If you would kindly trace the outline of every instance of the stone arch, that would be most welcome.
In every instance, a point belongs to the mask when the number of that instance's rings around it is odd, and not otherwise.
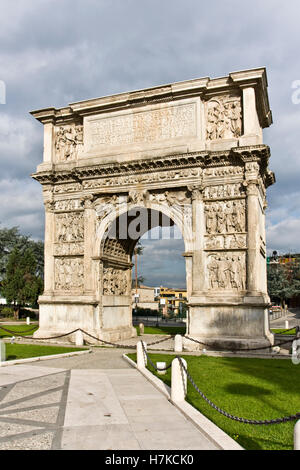
[[[250,345],[270,345],[274,339],[269,330],[268,317],[269,298],[267,293],[265,224],[266,190],[276,179],[268,167],[270,150],[263,142],[263,128],[272,124],[272,115],[268,102],[266,71],[262,68],[237,72],[216,80],[207,77],[160,87],[74,103],[60,109],[50,108],[34,111],[33,116],[44,124],[44,158],[33,177],[42,184],[45,208],[45,289],[40,299],[40,327],[35,336],[65,333],[80,328],[109,340],[128,338],[133,334],[129,321],[126,295],[119,296],[126,300],[127,311],[121,308],[115,318],[113,312],[122,306],[116,296],[105,296],[99,287],[105,255],[112,261],[111,250],[125,267],[130,265],[131,244],[114,242],[105,244],[105,233],[114,219],[131,209],[140,207],[165,213],[180,228],[184,238],[189,305],[188,333],[206,343],[239,348]],[[200,346],[195,343],[187,343],[187,349]],[[110,314],[102,315],[106,306],[111,308]]]
[[[102,297],[101,314],[103,325],[103,333],[108,335],[111,340],[121,339],[132,334],[132,319],[131,270],[132,266],[131,259],[136,244],[141,237],[151,229],[158,226],[165,227],[177,225],[175,221],[179,222],[183,225],[179,212],[174,216],[171,210],[161,205],[148,204],[147,207],[137,204],[131,204],[126,207],[118,208],[106,215],[106,217],[99,222],[95,246],[97,250],[97,256],[94,257],[99,261],[99,280],[100,296]],[[138,218],[142,213],[142,227],[136,234],[136,236],[131,238],[128,228],[133,221]],[[123,229],[122,235],[128,234],[123,238],[119,238],[118,224],[113,225],[118,220],[122,226],[127,225],[125,233]],[[185,245],[189,247],[190,240],[187,236],[191,234],[186,230],[183,238]],[[109,328],[112,316],[119,328]],[[187,281],[190,275],[186,273]],[[125,324],[121,323],[125,320]],[[173,218],[169,217],[170,214]]]
[[[105,238],[105,234],[109,229],[110,225],[118,218],[132,210],[144,210],[146,209],[160,213],[169,218],[179,229],[182,235],[186,252],[193,250],[194,237],[192,227],[192,210],[191,205],[180,206],[180,205],[171,207],[164,204],[159,204],[151,202],[147,202],[145,206],[138,204],[130,204],[122,203],[117,206],[113,207],[111,211],[100,220],[97,226],[95,243],[94,248],[94,256],[102,256],[101,249],[103,249],[103,242]],[[96,209],[98,205],[94,205]]]

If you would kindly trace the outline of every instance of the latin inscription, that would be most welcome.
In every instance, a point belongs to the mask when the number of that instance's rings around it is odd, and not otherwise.
[[[91,148],[112,145],[126,145],[143,143],[144,144],[184,137],[197,136],[196,119],[196,103],[189,103],[178,105],[170,105],[151,110],[141,111],[132,113],[120,114],[116,116],[110,116],[94,119],[88,121]]]

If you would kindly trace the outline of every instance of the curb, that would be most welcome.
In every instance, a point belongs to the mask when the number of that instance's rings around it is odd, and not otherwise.
[[[4,367],[14,365],[26,363],[34,362],[52,359],[56,359],[75,356],[90,353],[93,351],[90,349],[87,350],[81,351],[77,351],[66,353],[51,355],[35,357],[23,359],[22,359],[0,362],[0,367]]]
[[[245,449],[241,446],[222,430],[211,421],[203,415],[194,407],[185,401],[179,402],[175,402],[171,400],[171,388],[164,383],[145,368],[143,369],[138,369],[137,364],[124,353],[122,356],[125,361],[135,368],[163,394],[183,415],[197,427],[206,438],[221,450],[243,450]]]

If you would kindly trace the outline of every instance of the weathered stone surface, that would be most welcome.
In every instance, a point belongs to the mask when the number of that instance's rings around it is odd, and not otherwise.
[[[40,298],[40,328],[36,335],[41,336],[51,333],[63,333],[79,327],[98,337],[111,341],[128,338],[136,333],[132,327],[130,285],[131,281],[131,258],[137,239],[151,228],[160,225],[177,224],[182,233],[185,245],[186,273],[189,302],[188,335],[225,344],[240,344],[241,340],[265,345],[272,342],[266,311],[267,307],[265,226],[266,188],[275,181],[274,174],[268,169],[269,149],[262,141],[262,129],[273,123],[268,101],[266,71],[262,68],[232,73],[227,77],[215,79],[204,78],[71,104],[63,109],[50,108],[31,112],[43,124],[45,135],[44,158],[33,177],[42,184],[46,214],[45,259],[45,292]]]

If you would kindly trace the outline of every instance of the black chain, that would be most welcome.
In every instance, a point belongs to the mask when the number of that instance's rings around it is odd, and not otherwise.
[[[72,334],[80,330],[81,329],[76,329],[74,330],[64,334],[49,337],[45,337],[39,338],[41,337],[35,338],[27,336],[19,335],[23,338],[28,339],[34,339],[36,341],[43,340],[48,340],[60,338],[71,335]]]
[[[147,343],[148,347],[149,346],[155,345],[161,343],[170,339],[174,339],[175,335],[169,335],[169,336],[157,341],[151,343]]]
[[[105,344],[107,344],[113,346],[117,348],[127,349],[136,349],[136,345],[122,345],[106,341],[102,339],[96,337],[88,333],[81,329],[78,329],[84,334],[96,340]]]
[[[96,340],[115,347],[117,348],[128,349],[136,349],[136,345],[127,345],[109,342],[102,339],[100,339],[88,333],[81,329],[78,329],[83,333],[92,338]],[[148,346],[150,346],[155,345],[168,340],[171,339],[173,339],[175,335],[173,335],[168,337],[148,344]]]
[[[239,352],[244,351],[253,351],[260,350],[269,349],[276,346],[280,346],[289,342],[293,342],[291,338],[274,345],[264,346],[253,348],[236,348],[238,349],[215,348],[215,350],[219,351],[223,351],[225,350],[235,352],[235,351]],[[208,344],[187,336],[184,337],[187,338],[189,340],[207,347],[214,347],[210,344]]]
[[[277,424],[297,420],[300,418],[300,412],[293,415],[280,418],[277,418],[269,420],[255,420],[247,419],[235,416],[225,411],[216,405],[210,400],[206,396],[198,387],[189,373],[183,362],[181,357],[177,355],[177,359],[178,359],[182,368],[186,374],[188,379],[200,396],[214,409],[226,417],[239,422],[247,424],[260,425],[264,425]]]
[[[30,336],[26,336],[21,333],[28,333],[36,329],[36,326],[24,332],[15,332],[11,330],[1,327],[0,328],[1,329],[11,334],[27,339],[33,339],[38,341],[41,340],[48,340],[61,338],[72,334],[78,331],[80,331],[84,334],[98,341],[103,343],[117,348],[128,349],[135,349],[137,345],[126,345],[109,342],[94,336],[79,328],[67,333],[55,336],[39,338],[33,338]],[[174,338],[175,335],[171,335],[169,336],[154,342],[150,343],[149,342],[149,346],[158,344],[168,340]]]
[[[141,341],[142,346],[144,354],[147,358],[152,367],[157,371],[165,371],[171,368],[172,364],[172,363],[163,368],[158,368],[152,361],[148,354],[143,341]]]
[[[300,327],[298,326],[300,325],[297,325],[288,329],[281,328],[277,328],[283,331],[280,333],[275,333],[273,334],[280,335],[287,333],[289,331],[291,331],[295,329],[296,331],[296,335],[298,332]],[[274,329],[276,328],[271,328]]]
[[[19,331],[18,333],[14,331],[8,329],[1,326],[0,325],[0,329],[4,331],[14,335],[17,336],[21,336],[23,332],[24,333],[29,333],[33,331],[38,327],[36,326],[35,326],[25,331]]]

